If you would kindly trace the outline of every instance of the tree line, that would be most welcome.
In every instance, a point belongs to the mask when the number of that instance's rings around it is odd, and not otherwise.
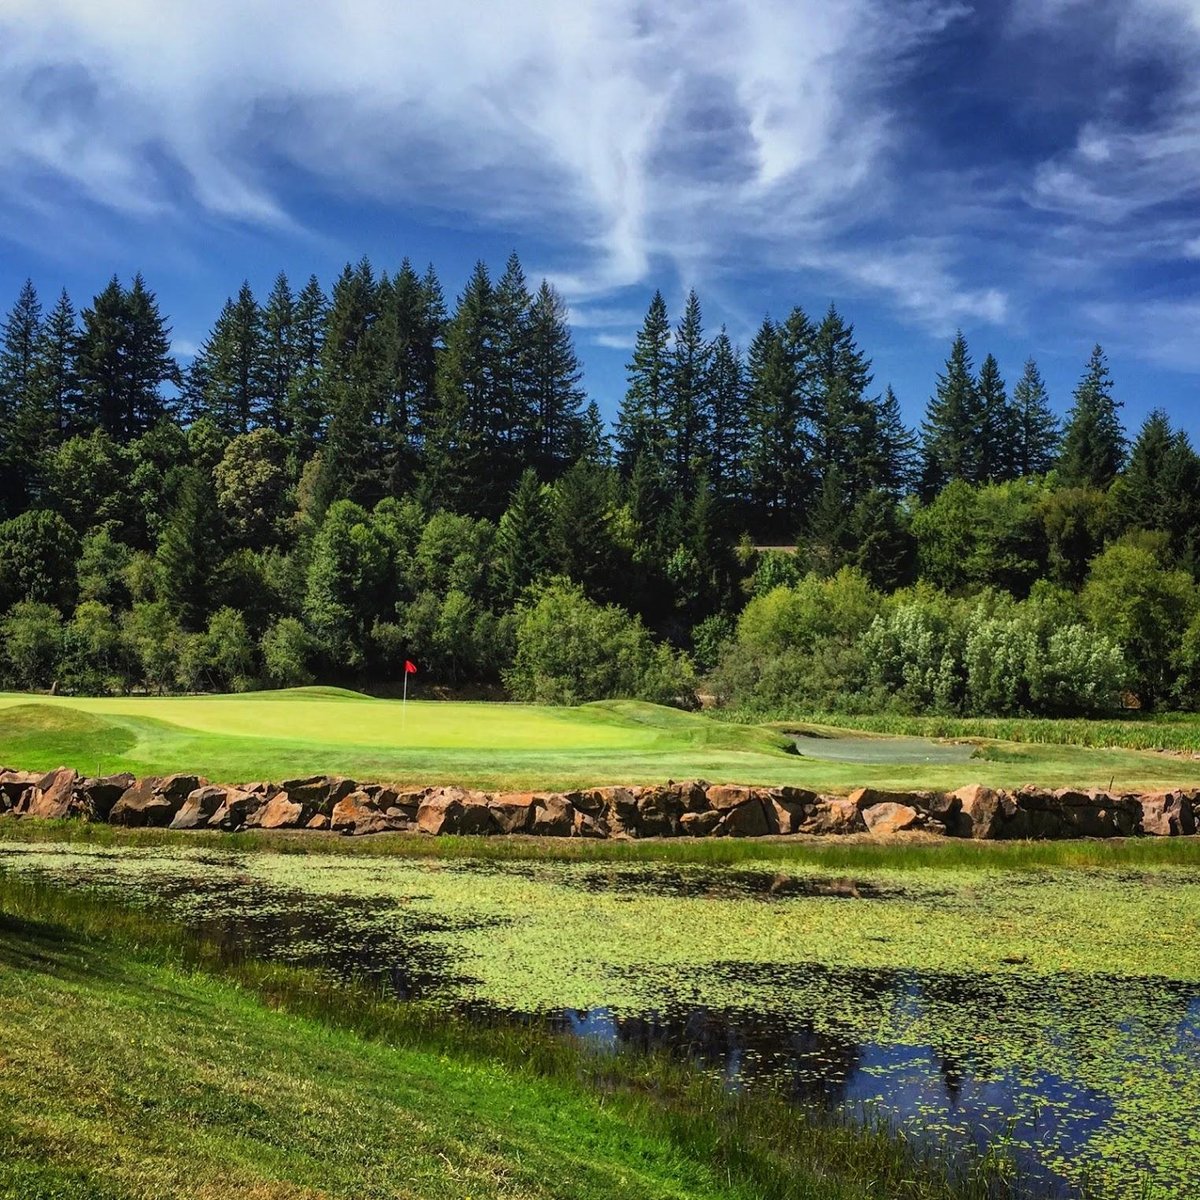
[[[1102,709],[1124,703],[1191,703],[1187,642],[1193,637],[1200,458],[1163,412],[1153,414],[1129,446],[1104,352],[1096,346],[1060,424],[1032,359],[1010,391],[992,354],[976,370],[965,337],[955,337],[918,431],[907,428],[891,387],[875,388],[870,361],[835,306],[816,319],[797,307],[781,319],[766,318],[743,351],[724,329],[709,333],[694,290],[674,325],[661,293],[654,293],[629,361],[627,387],[611,429],[586,391],[565,302],[547,281],[531,287],[515,253],[497,279],[480,262],[451,308],[433,269],[378,273],[367,260],[346,267],[327,292],[314,276],[297,290],[282,273],[263,299],[243,284],[185,367],[171,355],[171,330],[144,278],[113,280],[79,312],[65,291],[46,309],[28,281],[0,327],[0,608],[6,669],[17,685],[91,691],[235,688],[332,680],[384,687],[409,657],[447,686],[485,685],[524,697],[569,701],[619,693],[685,702],[705,688],[739,707],[894,705],[962,711],[1052,711]],[[1078,632],[1056,649],[1095,670],[989,692],[966,682],[971,621],[997,621],[1017,605],[1026,675],[1047,656],[1055,621]],[[791,617],[764,639],[762,614],[800,608],[835,582],[868,597],[838,628],[804,633]],[[1096,598],[1118,559],[1166,588],[1172,603],[1147,601],[1122,625]],[[912,642],[889,679],[879,675],[889,623],[898,620]],[[939,670],[944,684],[921,691],[903,682]],[[938,666],[909,664],[938,643]]]

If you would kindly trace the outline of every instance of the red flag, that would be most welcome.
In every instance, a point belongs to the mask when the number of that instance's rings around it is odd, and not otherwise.
[[[413,674],[417,673],[417,668],[413,662],[406,660],[405,662],[404,669],[406,674]]]

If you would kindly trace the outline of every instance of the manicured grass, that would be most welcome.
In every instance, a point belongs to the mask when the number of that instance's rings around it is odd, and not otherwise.
[[[967,763],[915,764],[823,762],[787,752],[790,742],[777,728],[746,726],[637,702],[607,702],[570,709],[490,703],[411,702],[406,706],[335,689],[317,688],[234,696],[77,698],[0,694],[0,762],[33,770],[68,764],[88,774],[127,770],[144,775],[189,770],[223,782],[324,772],[411,784],[450,783],[492,789],[564,788],[611,783],[644,783],[700,777],[715,781],[797,785],[836,792],[857,786],[950,788],[981,781],[1004,787],[1023,783],[1128,788],[1200,785],[1200,762],[1138,751],[1010,741],[985,742]]]
[[[953,1182],[944,1165],[915,1153],[900,1136],[799,1111],[770,1095],[734,1095],[687,1069],[653,1059],[597,1055],[564,1039],[523,1027],[482,1029],[356,988],[335,986],[313,973],[248,961],[232,966],[206,944],[146,912],[0,874],[0,1197],[25,1200],[122,1200],[126,1198],[525,1197],[795,1198],[802,1200],[953,1200],[1028,1194],[1003,1186],[1004,1163],[978,1162]]]

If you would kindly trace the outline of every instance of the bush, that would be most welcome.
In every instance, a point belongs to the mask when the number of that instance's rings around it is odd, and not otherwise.
[[[607,698],[634,698],[667,704],[694,704],[694,679],[690,661],[664,644],[656,644],[640,620],[614,605],[600,605],[587,599],[581,587],[559,577],[535,589],[530,600],[516,610],[516,657],[513,667],[504,673],[504,681],[516,699],[566,705]]]
[[[301,686],[313,683],[315,679],[309,665],[318,653],[318,644],[302,623],[294,617],[283,617],[267,630],[260,642],[265,674],[272,683],[282,687]]]

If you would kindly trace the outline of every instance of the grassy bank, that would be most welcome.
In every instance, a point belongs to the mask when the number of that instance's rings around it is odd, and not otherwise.
[[[974,781],[1009,787],[1031,782],[1049,786],[1144,788],[1200,785],[1200,762],[1132,749],[1066,744],[1077,723],[1067,722],[1059,739],[990,741],[980,746],[974,759],[959,763],[838,762],[802,757],[779,729],[744,725],[638,702],[605,702],[568,709],[497,703],[411,702],[407,706],[332,689],[317,688],[236,696],[71,698],[0,694],[0,763],[34,770],[66,764],[88,774],[122,771],[151,775],[183,770],[230,782],[334,772],[362,779],[414,784],[451,783],[493,790],[548,789],[693,778],[760,784],[791,784],[824,791],[846,791],[857,786],[952,789]]]
[[[656,1059],[600,1056],[553,1036],[524,1028],[484,1028],[354,988],[336,987],[313,973],[254,962],[229,963],[211,946],[145,912],[0,874],[0,1196],[13,1198],[238,1197],[796,1197],[811,1200],[967,1198],[1023,1193],[1002,1182],[1002,1164],[978,1163],[957,1181],[892,1134],[801,1113],[768,1095],[731,1095],[704,1078]]]
[[[237,851],[267,850],[285,855],[510,862],[653,863],[706,866],[788,866],[840,870],[1012,870],[1118,868],[1169,866],[1200,868],[1200,837],[991,842],[929,837],[878,841],[864,835],[810,838],[596,840],[515,836],[476,837],[460,836],[433,837],[404,833],[351,837],[305,831],[256,831],[236,834],[158,829],[133,829],[71,820],[53,821],[0,816],[0,844],[54,843],[105,848],[221,848]]]

